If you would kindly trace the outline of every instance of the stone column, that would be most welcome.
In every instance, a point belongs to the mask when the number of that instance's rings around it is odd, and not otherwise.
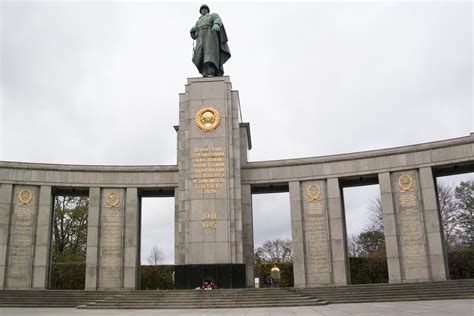
[[[440,218],[440,212],[438,206],[438,201],[435,181],[430,167],[426,167],[424,168],[420,168],[420,184],[423,203],[423,212],[426,231],[426,235],[428,250],[428,256],[432,282],[433,281],[441,281],[446,280],[448,275],[447,266],[444,254],[443,235],[443,231]]]
[[[125,220],[124,227],[125,231],[124,252],[124,268],[123,287],[126,289],[135,290],[138,284],[138,267],[140,264],[140,259],[138,251],[139,229],[138,202],[138,197],[137,188],[126,188]]]
[[[400,254],[402,282],[416,282],[431,281],[431,276],[429,266],[428,249],[423,212],[423,208],[420,193],[420,187],[417,170],[408,170],[400,172],[393,172],[391,179],[392,187],[396,210],[395,215],[397,226],[399,255]]]
[[[346,242],[346,238],[345,217],[343,211],[343,202],[338,178],[331,178],[327,180],[327,195],[329,214],[330,247],[331,251],[332,279],[331,284],[338,285],[347,285],[349,282],[349,266]]]
[[[242,185],[242,216],[243,248],[243,252],[244,262],[246,266],[247,287],[254,287],[254,250],[253,227],[253,223],[252,200],[251,189],[250,185]]]
[[[30,289],[32,286],[32,280],[34,249],[34,242],[38,201],[38,188],[34,186],[15,186],[14,193],[14,210],[11,223],[8,257],[7,282],[8,289]]]
[[[184,211],[180,211],[184,208],[184,199],[179,198],[183,191],[178,190],[178,188],[175,188],[175,265],[181,265],[185,264],[185,256],[186,252],[184,248],[185,246],[185,234],[184,230],[185,216],[186,215]]]
[[[51,230],[52,222],[52,201],[51,186],[41,186],[40,189],[36,231],[36,235],[33,270],[33,288],[40,289],[44,289],[48,286],[49,268],[51,252],[50,253],[51,245],[51,238],[52,234]]]
[[[102,189],[101,195],[100,216],[99,250],[98,289],[119,289],[123,287],[124,247],[124,240],[125,200],[124,196],[125,190],[116,188]]]
[[[13,186],[10,184],[0,184],[0,289],[4,289],[5,285],[6,277],[7,253],[10,218],[12,206],[12,198]]]
[[[294,283],[294,287],[300,287],[298,288],[306,287],[306,276],[305,253],[305,244],[303,224],[303,214],[300,188],[300,184],[297,180],[293,182],[289,182],[290,205],[291,221],[292,238],[293,254],[293,263]]]
[[[100,188],[89,188],[88,226],[87,229],[87,244],[86,263],[86,267],[85,290],[96,290],[98,286],[98,265],[99,235],[100,202]]]
[[[391,184],[390,173],[387,172],[378,174],[381,198],[381,203],[383,215],[384,231],[386,250],[389,283],[401,283],[401,268],[399,248],[398,235],[392,188]]]

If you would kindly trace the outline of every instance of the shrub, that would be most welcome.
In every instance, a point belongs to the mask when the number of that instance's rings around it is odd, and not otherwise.
[[[462,246],[448,252],[448,266],[450,279],[467,279],[474,278],[474,246]]]
[[[388,281],[388,272],[386,258],[378,256],[372,256],[368,257],[350,257],[349,260],[350,266],[351,284],[385,283],[389,282]]]
[[[64,263],[52,263],[51,268],[50,289],[65,290],[83,290],[85,287],[85,263],[83,262],[78,263],[70,262]]]
[[[158,289],[163,290],[174,289],[173,274],[173,265],[141,265],[140,282],[140,290],[154,290]]]

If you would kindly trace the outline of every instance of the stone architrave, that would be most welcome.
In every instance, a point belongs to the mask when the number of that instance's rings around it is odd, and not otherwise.
[[[38,192],[37,187],[31,186],[15,186],[14,193],[14,208],[12,216],[10,241],[9,242],[9,250],[7,274],[7,288],[12,289],[27,289],[32,287],[32,276],[36,219]]]

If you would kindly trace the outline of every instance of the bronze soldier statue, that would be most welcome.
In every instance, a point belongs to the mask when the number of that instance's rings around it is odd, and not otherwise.
[[[194,46],[193,58],[193,62],[196,66],[203,77],[223,76],[224,72],[223,65],[231,56],[227,41],[228,41],[224,26],[218,14],[214,13],[210,13],[209,7],[204,3],[200,8],[200,17],[190,32],[192,38],[197,41]]]

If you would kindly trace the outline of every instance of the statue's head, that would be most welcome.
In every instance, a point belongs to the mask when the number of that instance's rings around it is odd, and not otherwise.
[[[204,5],[201,5],[199,12],[202,14],[200,15],[204,15],[210,12],[209,6],[207,4],[203,4]]]

